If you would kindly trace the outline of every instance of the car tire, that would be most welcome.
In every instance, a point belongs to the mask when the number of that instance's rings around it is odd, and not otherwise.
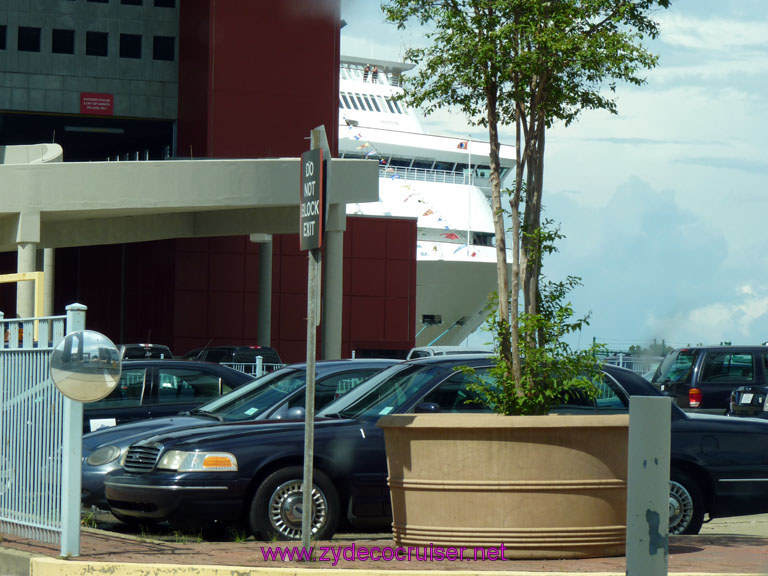
[[[669,535],[693,535],[698,534],[703,523],[704,513],[704,498],[699,484],[690,476],[684,472],[673,470],[671,474],[669,504]]]
[[[249,516],[250,531],[266,540],[301,540],[301,516],[303,468],[297,466],[281,469],[269,475],[261,484],[252,499]],[[313,470],[313,494],[314,510],[312,522],[312,539],[319,540],[330,538],[335,532],[339,519],[339,499],[337,491],[328,477],[319,470]]]

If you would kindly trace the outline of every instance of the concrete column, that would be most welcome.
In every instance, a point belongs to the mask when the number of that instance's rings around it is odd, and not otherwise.
[[[17,282],[17,303],[16,307],[18,316],[24,318],[29,318],[34,317],[34,283],[30,281]],[[17,249],[17,272],[21,273],[30,272],[35,272],[36,258],[36,244],[30,243],[19,243]]]
[[[54,316],[54,299],[55,277],[55,249],[51,248],[46,248],[43,252],[44,291],[44,303],[43,316]]]
[[[267,234],[251,234],[250,241],[259,244],[259,299],[258,310],[257,343],[263,346],[271,346],[271,305],[272,283],[272,260],[273,248],[271,235]]]
[[[671,397],[633,396],[630,405],[630,418],[628,456],[627,517],[626,542],[626,576],[666,576],[668,571],[669,487],[670,469]]]
[[[326,360],[333,359],[340,359],[342,355],[343,295],[343,265],[344,231],[346,227],[346,206],[342,204],[331,204],[329,208],[324,247],[322,285],[322,319],[321,330],[322,338],[321,358]]]

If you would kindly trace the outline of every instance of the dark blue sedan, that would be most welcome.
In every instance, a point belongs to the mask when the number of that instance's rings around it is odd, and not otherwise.
[[[225,425],[161,434],[138,441],[127,452],[124,471],[109,475],[105,483],[108,502],[114,512],[140,520],[169,521],[173,524],[200,527],[217,523],[224,526],[244,525],[261,538],[299,539],[302,503],[303,421],[278,424],[267,422]],[[481,378],[488,374],[490,359],[478,356],[428,358],[411,361],[387,369],[321,411],[316,423],[313,507],[313,538],[328,539],[341,524],[356,529],[389,529],[391,518],[383,432],[375,425],[381,415],[425,411],[463,412],[485,410],[473,401],[465,373],[454,369],[459,366],[472,366]],[[768,421],[687,414],[672,405],[670,534],[698,533],[705,514],[721,517],[768,511],[768,492],[765,487],[768,470]],[[623,368],[605,366],[598,399],[562,408],[567,412],[615,413],[628,411],[629,395],[659,396],[660,392],[641,377]]]
[[[245,377],[249,383],[222,397],[218,397],[190,411],[168,417],[147,419],[98,430],[83,436],[82,503],[87,506],[96,506],[106,510],[107,504],[104,495],[104,480],[107,474],[121,467],[120,460],[131,443],[152,434],[165,433],[184,428],[207,427],[221,423],[263,420],[278,420],[303,417],[305,403],[306,365],[300,362],[281,369],[256,380]],[[317,361],[316,366],[315,406],[320,409],[382,369],[400,361],[386,359]],[[214,363],[184,362],[183,365],[202,365],[224,371],[229,369]],[[131,369],[129,363],[124,363],[124,370]]]

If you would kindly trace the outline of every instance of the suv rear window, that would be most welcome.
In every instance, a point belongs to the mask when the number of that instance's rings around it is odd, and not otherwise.
[[[688,349],[681,349],[669,353],[663,360],[653,378],[652,383],[659,385],[668,382],[681,382],[690,379],[693,365],[698,353],[698,350]]]

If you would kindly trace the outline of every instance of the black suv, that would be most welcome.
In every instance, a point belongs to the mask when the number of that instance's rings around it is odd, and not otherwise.
[[[651,382],[671,397],[684,410],[707,412],[723,414],[729,411],[732,391],[743,386],[766,386],[768,354],[768,346],[707,346],[675,349],[667,355],[654,373]]]
[[[279,355],[274,348],[263,346],[241,346],[215,346],[193,349],[184,355],[184,359],[198,360],[223,364],[237,369],[247,373],[256,373],[257,358],[261,357],[264,371],[269,372],[280,368],[283,364]]]

